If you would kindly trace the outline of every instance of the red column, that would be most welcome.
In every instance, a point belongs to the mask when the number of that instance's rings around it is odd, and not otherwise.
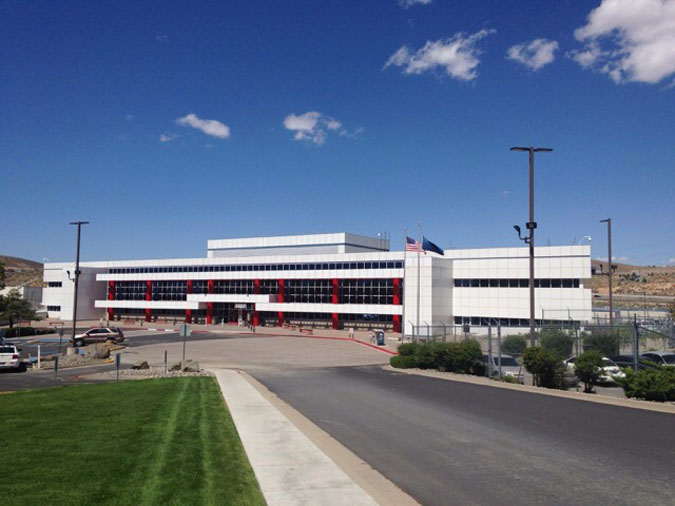
[[[339,304],[339,281],[336,277],[332,281],[332,304]],[[339,313],[332,313],[332,329],[339,329]]]
[[[277,303],[284,303],[285,291],[285,279],[278,279],[278,286]],[[284,312],[279,310],[278,315],[278,326],[283,326],[284,322]]]
[[[260,285],[260,279],[254,279],[254,284],[253,293],[256,294],[260,294],[261,290]]]
[[[152,299],[152,281],[150,280],[146,280],[146,284],[145,299],[147,301],[151,301]],[[151,320],[151,309],[146,307],[145,312],[145,321],[148,322]]]
[[[108,300],[112,301],[115,300],[115,281],[109,281],[108,286]],[[114,308],[110,307],[108,308],[107,309],[107,315],[108,320],[113,320],[114,316]]]
[[[191,323],[192,320],[191,309],[186,309],[185,323]],[[186,293],[188,294],[192,294],[193,288],[193,281],[191,280],[187,280],[187,288]]]
[[[393,315],[393,331],[399,333],[397,332],[401,332],[401,315]]]
[[[207,302],[207,307],[206,320],[207,324],[212,324],[213,322],[213,303],[211,302]],[[213,280],[208,280],[208,294],[213,294],[214,292],[214,284]]]
[[[396,305],[401,305],[401,278],[394,278],[393,281],[393,304]]]
[[[256,309],[255,311],[255,306],[254,304],[253,319],[253,326],[255,327],[259,326],[259,313]]]

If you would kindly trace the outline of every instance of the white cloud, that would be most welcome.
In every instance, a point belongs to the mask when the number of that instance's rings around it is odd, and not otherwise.
[[[675,257],[668,259],[666,262],[667,265],[675,265]]]
[[[675,0],[602,0],[601,5],[590,12],[587,18],[587,24],[575,30],[574,35],[578,41],[585,43],[582,49],[572,51],[567,54],[585,68],[591,68],[607,75],[617,83],[629,81],[651,83],[657,83],[675,73]]]
[[[558,48],[558,42],[540,38],[535,39],[528,43],[519,44],[511,46],[507,51],[507,58],[521,63],[535,71],[554,61],[555,57],[555,52]]]
[[[199,119],[195,114],[189,114],[181,118],[176,119],[176,124],[183,126],[189,126],[199,130],[208,135],[219,138],[224,139],[228,138],[230,135],[230,130],[228,126],[216,120]]]
[[[420,74],[437,67],[443,67],[447,74],[456,79],[468,81],[475,79],[478,75],[476,68],[480,62],[478,56],[482,53],[476,46],[477,41],[496,31],[484,29],[470,35],[460,32],[450,38],[438,40],[434,42],[428,41],[422,48],[411,54],[407,46],[402,47],[394,53],[384,65],[384,69],[390,66],[402,66],[404,74]]]
[[[340,131],[339,135],[342,136],[350,138],[354,138],[358,137],[365,131],[364,127],[361,126],[356,128],[353,132],[350,132],[345,129],[344,129]]]
[[[399,5],[403,8],[407,9],[415,5],[426,5],[430,4],[433,0],[398,0]]]
[[[155,38],[160,44],[167,43],[169,40],[169,36],[165,34],[159,34],[155,36]]]
[[[342,123],[334,118],[327,116],[315,111],[311,111],[300,115],[290,114],[283,120],[283,124],[286,129],[294,132],[294,140],[310,142],[317,145],[321,145],[325,142],[328,132],[326,131],[337,131],[342,127]],[[339,135],[343,135],[344,130],[342,130]]]
[[[173,133],[168,133],[170,134],[161,134],[159,138],[159,142],[162,143],[166,143],[171,141],[179,137],[177,134]]]
[[[504,196],[508,196],[512,194],[512,191],[508,189],[505,189],[500,193]]]
[[[619,257],[613,256],[612,261],[614,263],[624,263],[628,261],[630,257],[622,256]],[[606,262],[608,261],[608,257],[597,257],[596,260],[599,261]]]
[[[128,121],[132,121],[134,118],[135,117],[131,114],[127,114],[125,117],[126,120]]]

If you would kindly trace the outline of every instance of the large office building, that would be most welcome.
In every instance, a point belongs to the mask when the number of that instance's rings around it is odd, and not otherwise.
[[[342,328],[378,327],[411,334],[415,325],[470,325],[476,328],[499,323],[504,326],[526,328],[529,324],[529,253],[527,248],[450,249],[443,254],[391,251],[387,240],[346,233],[208,240],[205,258],[82,262],[80,266],[77,318],[120,320],[132,319],[180,321],[218,325],[232,323],[272,326],[280,326],[284,323]],[[557,322],[586,321],[591,318],[591,292],[583,285],[591,276],[590,245],[539,247],[535,248],[535,300],[537,321]],[[44,269],[43,304],[50,317],[71,320],[73,311],[74,263],[46,263]]]

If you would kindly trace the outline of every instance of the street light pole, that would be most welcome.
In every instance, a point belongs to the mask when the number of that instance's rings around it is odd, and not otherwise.
[[[71,225],[77,225],[77,238],[76,261],[75,269],[74,286],[73,318],[72,337],[74,346],[75,337],[76,333],[77,313],[78,289],[78,284],[80,273],[79,265],[80,253],[80,247],[81,225],[90,224],[86,221],[78,221],[76,222],[70,222]]]
[[[529,220],[526,226],[529,231],[529,237],[524,239],[529,246],[529,281],[530,303],[530,346],[535,346],[535,301],[534,278],[534,231],[537,225],[534,219],[534,152],[551,152],[553,148],[536,148],[531,146],[529,147],[510,147],[511,151],[527,151],[529,154]]]
[[[608,260],[609,264],[608,271],[608,280],[609,302],[609,314],[610,328],[613,328],[613,307],[612,284],[612,275],[613,271],[612,262],[612,247],[611,222],[611,218],[606,218],[608,219],[600,220],[601,223],[607,223],[608,239]]]

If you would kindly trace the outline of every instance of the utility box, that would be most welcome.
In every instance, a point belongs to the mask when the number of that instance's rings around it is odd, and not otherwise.
[[[380,330],[376,330],[375,333],[376,343],[379,347],[385,345],[385,335],[384,331]]]

